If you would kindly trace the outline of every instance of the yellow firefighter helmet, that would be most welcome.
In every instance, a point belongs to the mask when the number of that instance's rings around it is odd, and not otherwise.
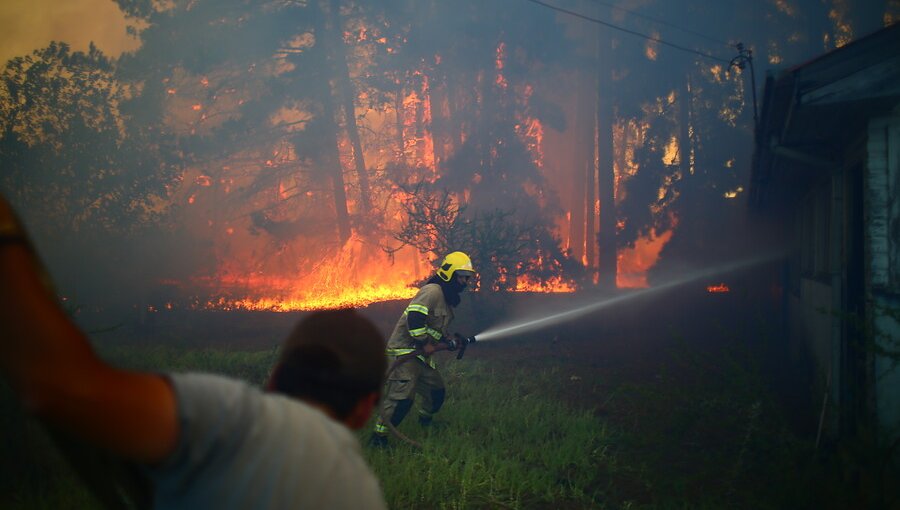
[[[437,271],[437,274],[442,281],[449,282],[457,271],[462,272],[459,274],[467,274],[471,276],[476,274],[469,256],[463,252],[457,251],[449,254],[445,257]]]

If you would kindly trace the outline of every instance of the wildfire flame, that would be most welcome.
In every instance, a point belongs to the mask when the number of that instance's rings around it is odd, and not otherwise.
[[[719,284],[707,286],[707,292],[712,293],[725,293],[730,292],[730,288],[724,283],[719,283]]]
[[[539,281],[534,281],[526,276],[518,279],[516,283],[515,292],[553,293],[569,293],[577,290],[568,282],[562,281],[560,277],[555,277],[549,280],[543,282]]]
[[[416,274],[427,274],[431,265],[415,256],[413,261],[393,262],[382,250],[374,250],[358,236],[352,236],[338,254],[320,264],[308,274],[294,278],[261,274],[227,274],[216,277],[215,282],[207,282],[223,289],[230,289],[232,294],[240,294],[244,296],[235,298],[222,297],[208,301],[201,308],[228,310],[238,309],[282,312],[353,307],[363,307],[376,302],[398,299],[408,299],[414,296],[417,290],[412,284],[419,278]],[[400,252],[401,256],[408,257],[409,252]]]
[[[236,261],[226,261],[214,276],[196,277],[189,282],[215,296],[195,306],[203,308],[286,311],[365,306],[374,302],[412,297],[418,289],[413,285],[434,270],[427,259],[410,248],[397,253],[395,260],[354,234],[334,255],[309,267],[292,262],[280,268],[248,264],[240,270]],[[400,141],[392,149],[376,143],[362,143],[366,167],[378,171],[397,161],[415,168],[418,178],[434,181],[440,177],[442,163],[462,144],[467,133],[463,130],[456,139],[431,132],[433,119],[449,116],[450,100],[437,79],[432,92],[431,66],[423,64],[408,84],[398,83],[402,94],[392,108],[384,111],[362,106],[369,103],[361,90],[356,113],[363,134],[394,132]],[[507,46],[501,40],[495,48],[493,86],[511,95],[522,105],[522,113],[516,120],[515,131],[529,152],[534,164],[543,171],[553,155],[545,152],[545,127],[529,107],[533,85],[517,83],[506,76],[509,56]],[[661,251],[673,234],[672,229],[638,239],[634,247],[618,251],[616,283],[620,287],[647,287],[647,270],[656,264]],[[650,124],[636,119],[617,123],[614,128],[617,151],[614,176],[614,202],[621,203],[625,195],[624,183],[638,172],[639,167],[634,150],[643,144]],[[167,89],[174,107],[197,113],[190,118],[192,130],[198,115],[221,110],[223,106],[243,104],[244,98],[201,100],[206,88],[217,79],[203,76],[177,90],[174,83]],[[229,174],[213,176],[198,170],[193,189],[186,194],[188,204],[201,204],[221,179],[221,191],[228,193],[233,183]],[[515,281],[516,292],[575,292],[575,286],[557,277],[545,282],[522,277]],[[216,219],[216,226],[229,237],[232,246],[243,246],[240,251],[253,251],[246,258],[259,262],[258,252],[266,250],[256,238],[243,240],[244,232]],[[302,193],[311,197],[314,191],[300,189],[292,177],[273,178],[270,196],[281,203]],[[270,172],[298,161],[293,148],[288,144],[284,151],[265,154],[259,159],[259,166]],[[353,157],[348,137],[345,133],[339,141],[341,160],[348,189],[354,190]],[[346,41],[371,41],[384,45],[389,42],[383,37],[364,28],[344,34]],[[300,127],[309,114],[301,111],[286,110],[273,117],[274,124],[295,123]],[[672,137],[666,143],[662,161],[669,166],[680,163],[677,139]],[[401,222],[402,218],[391,200],[384,213],[388,223]],[[287,241],[273,254],[270,247],[268,253],[286,261],[292,241]],[[346,201],[351,213],[359,202],[359,195],[349,192]],[[236,259],[237,248],[226,248],[219,256]],[[565,249],[570,243],[568,228],[562,229]],[[655,58],[656,45],[647,45],[648,58]],[[592,206],[595,217],[599,215],[599,200]],[[459,199],[466,202],[469,190],[463,190]],[[542,196],[545,190],[529,189],[536,196]],[[582,263],[591,264],[583,248]],[[441,57],[435,54],[434,65],[440,65]],[[353,74],[366,72],[362,68],[353,70]]]
[[[673,234],[673,230],[668,230],[657,236],[654,228],[648,236],[639,238],[635,243],[634,247],[621,249],[616,257],[618,266],[616,282],[619,288],[648,288],[647,271],[656,264],[662,249],[670,240]]]

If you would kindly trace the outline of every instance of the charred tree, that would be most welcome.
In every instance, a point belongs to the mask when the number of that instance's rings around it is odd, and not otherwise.
[[[570,226],[570,240],[573,257],[582,262],[585,267],[591,267],[586,255],[586,246],[588,239],[593,237],[587,229],[587,219],[593,209],[591,202],[593,195],[593,186],[589,183],[593,176],[593,145],[595,89],[593,85],[593,72],[577,72],[576,106],[572,149],[575,156],[570,173],[572,181],[576,184],[572,187]]]
[[[693,173],[693,168],[691,162],[692,154],[691,131],[692,133],[691,120],[691,79],[690,74],[687,74],[678,93],[678,112],[679,116],[678,125],[679,130],[678,143],[678,152],[679,166],[682,178],[689,178]]]
[[[401,168],[406,167],[404,125],[405,127],[404,94],[404,87],[402,81],[398,79],[394,99],[395,120],[396,138],[396,147],[395,149],[396,161]]]
[[[340,0],[329,0],[328,10],[329,18],[325,32],[328,38],[332,55],[332,66],[337,92],[343,113],[345,127],[352,151],[352,158],[358,181],[360,196],[360,212],[362,218],[367,218],[371,209],[371,190],[356,118],[356,108],[355,104],[356,92],[351,79],[348,66],[346,47],[342,35],[343,31],[340,12]]]
[[[428,93],[430,98],[429,102],[431,106],[431,129],[433,144],[434,170],[436,174],[440,174],[442,166],[446,158],[447,136],[447,123],[444,109],[448,101],[445,76],[438,75],[438,80],[429,87]]]
[[[596,120],[597,152],[597,193],[599,204],[599,219],[597,239],[598,251],[597,284],[602,289],[614,289],[616,285],[617,259],[615,187],[613,125],[615,121],[613,104],[612,83],[611,47],[604,45],[599,53],[600,62],[598,76]]]
[[[415,84],[415,89],[416,93],[415,98],[414,134],[415,144],[414,150],[415,158],[416,167],[424,167],[426,152],[425,148],[427,135],[426,131],[425,104],[425,94],[427,93],[426,80],[424,75],[418,75]]]
[[[327,72],[317,85],[318,95],[317,99],[320,103],[321,109],[317,125],[320,130],[319,135],[322,139],[321,154],[316,158],[331,182],[334,207],[338,233],[340,243],[344,245],[351,235],[351,228],[343,170],[340,159],[338,128],[335,118],[336,112],[335,101]],[[323,35],[322,40],[317,42],[311,50],[319,53],[320,61],[330,62],[332,59],[327,47],[322,42],[328,39],[329,28],[327,21],[323,16],[322,6],[315,2],[311,2],[309,8],[314,9],[315,33]]]
[[[322,121],[327,141],[322,149],[324,153],[321,159],[325,169],[331,180],[339,238],[342,245],[351,237],[351,230],[345,185],[338,147],[337,126],[334,120],[335,111],[333,99],[329,93],[322,97]]]

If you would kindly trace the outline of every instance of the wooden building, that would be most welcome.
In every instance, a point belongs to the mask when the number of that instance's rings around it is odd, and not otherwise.
[[[900,272],[900,24],[895,24],[795,67],[767,77],[757,132],[749,199],[751,210],[767,232],[783,241],[788,254],[777,278],[786,340],[812,357],[814,397],[822,410],[819,425],[824,437],[854,437],[873,431],[880,445],[897,445],[900,437]]]

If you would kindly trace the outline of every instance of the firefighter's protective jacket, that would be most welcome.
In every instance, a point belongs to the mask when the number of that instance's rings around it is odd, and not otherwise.
[[[444,336],[448,336],[448,328],[454,316],[451,308],[446,302],[441,286],[435,282],[423,286],[409,304],[399,319],[387,343],[387,354],[391,356],[399,356],[413,352],[417,346],[428,342],[437,343]],[[426,316],[426,322],[424,326],[410,331],[408,320],[409,312],[419,312]],[[433,367],[433,362],[427,357],[423,355],[419,358]]]

